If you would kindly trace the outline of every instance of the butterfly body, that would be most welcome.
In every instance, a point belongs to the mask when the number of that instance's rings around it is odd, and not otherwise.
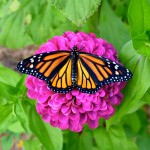
[[[71,55],[72,61],[72,83],[74,87],[76,84],[76,80],[77,82],[76,78],[77,80],[77,63],[79,52],[78,54],[77,48],[75,45],[72,49]]]
[[[84,93],[89,93],[91,94],[97,92],[102,86],[116,82],[121,82],[129,80],[132,77],[132,73],[127,69],[123,66],[117,63],[103,57],[102,57],[92,54],[84,52],[79,52],[77,46],[75,46],[70,50],[72,51],[66,51],[64,50],[38,54],[30,57],[18,63],[17,67],[20,72],[31,75],[40,79],[46,81],[47,84],[49,88],[55,92],[66,93],[70,91],[74,88],[76,88],[79,90]]]

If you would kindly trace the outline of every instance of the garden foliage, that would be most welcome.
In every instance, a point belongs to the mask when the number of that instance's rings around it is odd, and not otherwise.
[[[2,133],[6,132],[10,136],[3,137],[1,141],[3,150],[9,150],[12,145],[13,138],[16,137],[19,141],[19,136],[23,133],[29,134],[30,139],[23,141],[23,147],[28,150],[38,150],[42,149],[47,150],[73,150],[77,149],[94,150],[147,150],[150,146],[150,134],[148,117],[150,117],[145,108],[149,107],[150,103],[150,25],[150,0],[64,0],[0,0],[0,45],[10,48],[21,48],[30,45],[39,45],[56,35],[62,35],[63,32],[68,31],[83,31],[87,33],[91,32],[113,44],[116,49],[118,50],[120,63],[122,63],[133,72],[133,79],[127,83],[127,86],[123,89],[124,99],[120,106],[116,106],[116,111],[113,117],[106,121],[101,118],[99,127],[94,130],[90,130],[86,125],[81,133],[75,133],[68,130],[62,131],[56,128],[52,128],[49,124],[44,123],[41,118],[37,113],[35,107],[36,102],[26,97],[26,88],[24,84],[26,76],[22,76],[17,72],[5,67],[1,63],[0,68],[0,132]]]

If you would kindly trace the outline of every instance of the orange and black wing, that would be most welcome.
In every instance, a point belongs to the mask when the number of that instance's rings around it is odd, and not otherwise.
[[[131,79],[132,75],[132,73],[127,69],[123,66],[119,64],[108,59],[91,54],[87,53],[80,52],[79,55],[79,57],[77,61],[77,66],[78,70],[77,75],[77,87],[81,92],[88,93],[93,93],[97,92],[100,88],[102,86],[116,82],[122,82]]]
[[[17,69],[23,73],[31,75],[47,82],[48,87],[55,92],[65,93],[70,91],[73,87],[72,86],[72,81],[71,77],[72,71],[72,61],[71,56],[69,51],[54,51],[56,52],[44,53],[32,56],[18,63],[17,68]]]

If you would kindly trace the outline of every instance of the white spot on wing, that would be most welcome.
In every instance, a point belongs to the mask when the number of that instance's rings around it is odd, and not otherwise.
[[[33,64],[32,65],[31,63],[30,68],[33,68]]]
[[[32,64],[34,61],[34,59],[32,58],[30,60]]]
[[[119,75],[119,72],[117,71],[114,72],[116,73],[114,74]]]

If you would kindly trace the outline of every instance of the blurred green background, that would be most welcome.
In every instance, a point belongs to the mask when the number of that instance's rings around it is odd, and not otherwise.
[[[150,65],[150,0],[0,0],[0,73],[0,150],[78,150],[148,150],[150,147]],[[75,133],[68,130],[64,131],[54,128],[42,121],[35,109],[35,102],[26,97],[26,88],[24,84],[26,75],[21,75],[14,69],[18,61],[33,54],[38,47],[49,39],[56,35],[61,35],[66,31],[83,31],[87,33],[91,32],[113,44],[118,51],[120,63],[122,63],[133,72],[133,78],[123,90],[124,95],[124,99],[121,105],[116,107],[116,114],[107,121],[101,119],[98,128],[94,130],[89,129],[85,124],[84,130],[80,133]]]

